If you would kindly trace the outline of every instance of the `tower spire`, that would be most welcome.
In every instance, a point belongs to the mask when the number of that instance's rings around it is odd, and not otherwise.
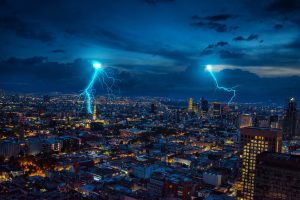
[[[97,101],[94,101],[93,110],[93,121],[96,121],[97,115],[96,102]]]

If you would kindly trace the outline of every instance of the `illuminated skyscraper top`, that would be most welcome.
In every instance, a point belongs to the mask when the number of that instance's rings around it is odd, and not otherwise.
[[[97,114],[96,101],[94,101],[93,110],[93,121],[96,121],[97,119]]]
[[[193,99],[191,98],[189,98],[188,105],[188,111],[191,112],[193,111]]]

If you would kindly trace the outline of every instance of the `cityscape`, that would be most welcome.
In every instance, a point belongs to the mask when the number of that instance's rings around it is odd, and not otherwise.
[[[115,200],[300,200],[300,58],[298,53],[300,49],[300,0],[227,1],[219,0],[206,1],[190,0],[102,0],[74,1],[1,0],[0,5],[0,34],[0,199],[45,199],[68,200],[86,199]]]

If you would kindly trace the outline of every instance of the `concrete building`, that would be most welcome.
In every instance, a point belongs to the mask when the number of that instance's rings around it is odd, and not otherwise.
[[[300,155],[292,155],[276,153],[264,152],[257,156],[257,165],[256,167],[255,178],[254,199],[261,200],[284,200],[282,199],[291,200],[295,200],[300,199]]]

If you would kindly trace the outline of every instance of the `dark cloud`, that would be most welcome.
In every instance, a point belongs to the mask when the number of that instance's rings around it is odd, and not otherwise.
[[[211,50],[210,50],[206,48],[207,49],[205,49],[202,51],[201,51],[200,55],[204,56],[211,55],[215,52]]]
[[[275,26],[274,24],[274,29],[278,30],[283,28],[283,25],[281,24],[276,24]]]
[[[267,8],[268,11],[270,11],[282,13],[288,13],[290,12],[299,10],[300,6],[300,1],[298,0],[273,0],[269,6]]]
[[[223,47],[229,45],[229,43],[225,41],[220,41],[215,44],[209,44],[206,48],[206,49],[210,49],[219,47]]]
[[[252,34],[247,37],[239,36],[238,36],[232,39],[234,41],[248,41],[257,40],[259,36],[257,35],[259,34]]]
[[[16,17],[8,16],[0,16],[0,30],[5,31],[10,31],[14,32],[17,36],[22,37],[26,39],[38,40],[42,42],[49,42],[54,40],[54,37],[48,32],[38,27],[40,26],[36,24],[31,24],[24,21]]]
[[[220,15],[216,15],[201,17],[197,15],[192,16],[192,18],[193,22],[190,25],[194,27],[201,27],[211,29],[216,31],[217,32],[226,32],[238,29],[240,27],[238,26],[228,26],[228,25],[224,23],[220,23],[220,22],[225,21],[235,16],[228,14],[218,14]]]
[[[293,41],[287,44],[286,47],[287,48],[291,50],[294,50],[299,51],[300,49],[300,37],[297,38]]]
[[[191,26],[196,27],[202,27],[215,30],[217,32],[225,32],[229,31],[229,29],[227,25],[225,24],[213,22],[204,22],[200,21],[200,22],[191,23]]]
[[[233,15],[227,14],[220,14],[218,15],[207,16],[203,18],[203,19],[211,21],[225,21],[234,17]]]
[[[51,51],[53,53],[65,53],[65,50],[60,49],[56,49]]]
[[[93,72],[89,62],[85,60],[78,59],[71,62],[62,63],[49,61],[44,57],[34,57],[26,59],[11,58],[4,61],[0,61],[0,84],[2,89],[18,92],[36,92],[47,93],[57,91],[79,93],[86,85],[90,76]],[[107,73],[112,73],[115,78],[120,80],[119,84],[121,95],[156,95],[185,98],[191,96],[204,96],[210,99],[217,99],[226,101],[230,98],[230,94],[219,90],[215,91],[215,86],[212,80],[203,67],[196,63],[189,66],[186,70],[178,72],[158,73],[155,72],[155,66],[131,65],[114,66],[116,69],[106,68]],[[254,74],[240,70],[225,70],[216,74],[219,80],[219,84],[229,87],[240,85],[238,88],[237,100],[241,101],[245,100],[271,99],[281,99],[283,95],[294,95],[300,88],[300,77],[286,78],[260,78]],[[96,83],[95,90],[98,94],[104,94],[106,93],[99,83]],[[141,68],[150,69],[142,72]],[[254,93],[257,95],[249,95],[249,93]],[[274,86],[274,82],[279,83]],[[224,50],[222,54],[226,54]],[[206,87],[198,87],[204,85]],[[253,86],[255,82],[256,87]]]
[[[192,57],[197,54],[193,51],[182,51],[175,48],[169,45],[165,45],[161,43],[147,41],[147,44],[145,41],[139,40],[139,38],[134,35],[122,32],[105,29],[98,29],[96,30],[92,30],[84,35],[86,37],[100,43],[102,46],[106,46],[115,49],[128,51],[141,53],[148,54],[155,56],[159,56],[177,61],[180,63],[193,62]]]
[[[239,59],[245,56],[245,54],[238,52],[234,52],[226,50],[220,50],[219,53],[220,58],[225,59]]]

